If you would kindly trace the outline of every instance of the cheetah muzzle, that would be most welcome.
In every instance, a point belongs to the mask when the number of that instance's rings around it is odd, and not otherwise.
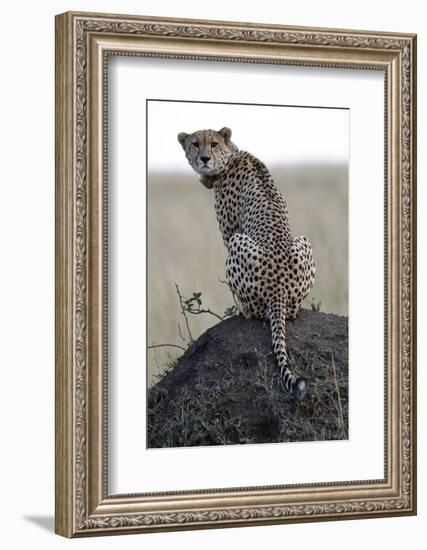
[[[200,176],[200,181],[206,188],[214,190],[216,215],[224,243],[227,249],[226,278],[237,302],[238,310],[247,318],[268,318],[271,326],[273,349],[278,362],[281,380],[286,391],[299,400],[307,394],[308,382],[303,376],[296,378],[289,368],[285,335],[286,319],[295,319],[303,301],[313,286],[315,273],[311,244],[305,236],[293,237],[290,229],[286,201],[277,189],[269,172],[263,163],[248,152],[240,151],[231,140],[231,130],[225,127],[218,131],[209,129],[197,131],[191,134],[181,133],[177,136],[190,165]]]

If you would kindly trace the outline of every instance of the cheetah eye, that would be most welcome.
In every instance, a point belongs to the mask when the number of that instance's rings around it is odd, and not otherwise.
[[[216,142],[212,142],[211,147],[214,148],[218,146],[218,143]]]
[[[199,143],[197,142],[193,142],[192,145],[197,148],[199,148]]]

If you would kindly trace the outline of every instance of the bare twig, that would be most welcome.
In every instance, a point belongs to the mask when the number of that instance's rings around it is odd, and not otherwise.
[[[207,313],[222,321],[224,318],[209,309],[203,309],[199,307],[201,303],[198,299],[199,309],[192,309],[191,301],[187,304],[188,300],[184,299],[177,283],[175,283],[176,291],[178,297],[182,315],[184,317],[188,334],[188,339],[184,336],[179,322],[177,323],[178,333],[183,342],[184,342],[188,345],[194,342],[194,339],[192,335],[188,318],[187,313],[190,313],[195,315]],[[169,347],[179,349],[185,352],[187,348],[177,344],[162,343],[164,344],[154,344],[148,347],[148,349],[155,349],[165,347]],[[157,358],[155,354],[155,361],[159,370]]]
[[[183,336],[181,328],[179,323],[177,323],[178,331],[180,338],[185,342],[187,342],[187,339]]]
[[[314,296],[312,296],[310,301],[306,298],[302,301],[305,303],[310,306],[313,311],[315,311],[319,312],[322,304],[322,302],[318,297]]]
[[[171,347],[180,349],[184,351],[187,349],[179,345],[171,344],[156,344],[158,345],[153,345],[146,347],[149,349],[153,349],[163,347]]]
[[[230,287],[230,289],[233,299],[236,310],[237,311],[239,311],[238,302],[236,298],[235,294],[231,289]]]
[[[157,369],[157,376],[160,376],[160,366],[157,359],[157,354],[155,350],[154,353],[154,359]]]
[[[228,287],[232,295],[235,307],[238,312],[238,303],[235,294],[231,288],[227,280],[222,280],[222,279],[218,277],[218,281],[222,284],[226,284]]]
[[[187,309],[188,313],[196,315],[204,313],[207,313],[212,315],[217,318],[221,321],[223,320],[223,317],[215,313],[209,309],[199,309],[195,310],[188,310]]]
[[[178,286],[176,282],[175,284],[176,290],[179,300],[182,314],[184,317],[186,324],[187,329],[190,339],[191,343],[195,342],[194,341],[190,328],[188,318],[186,314],[186,311],[183,305],[183,300]]]
[[[343,438],[347,437],[347,432],[346,427],[344,423],[342,408],[339,388],[336,371],[333,353],[331,351],[332,364],[334,376],[335,385],[337,394],[338,405],[339,413],[338,417],[340,428],[341,434]]]

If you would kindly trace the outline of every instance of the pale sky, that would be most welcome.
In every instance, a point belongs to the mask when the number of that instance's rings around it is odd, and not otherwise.
[[[151,171],[187,170],[187,162],[177,138],[179,132],[191,133],[196,130],[206,128],[219,129],[224,126],[232,128],[232,139],[240,149],[249,151],[268,165],[305,163],[334,162],[347,163],[349,152],[349,110],[343,109],[316,108],[205,103],[162,101],[149,101],[148,102],[148,166]]]

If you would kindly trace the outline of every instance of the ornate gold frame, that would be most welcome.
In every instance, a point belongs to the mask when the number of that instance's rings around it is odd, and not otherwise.
[[[202,21],[81,13],[66,13],[56,17],[56,410],[56,532],[67,537],[154,531],[404,515],[416,514],[416,370],[416,257],[416,157],[416,36],[408,34],[288,27],[229,22]],[[209,60],[375,69],[385,71],[386,255],[386,365],[385,479],[378,480],[310,485],[119,496],[108,496],[106,482],[106,369],[104,264],[106,260],[104,215],[105,143],[105,58],[110,54],[178,57]]]

